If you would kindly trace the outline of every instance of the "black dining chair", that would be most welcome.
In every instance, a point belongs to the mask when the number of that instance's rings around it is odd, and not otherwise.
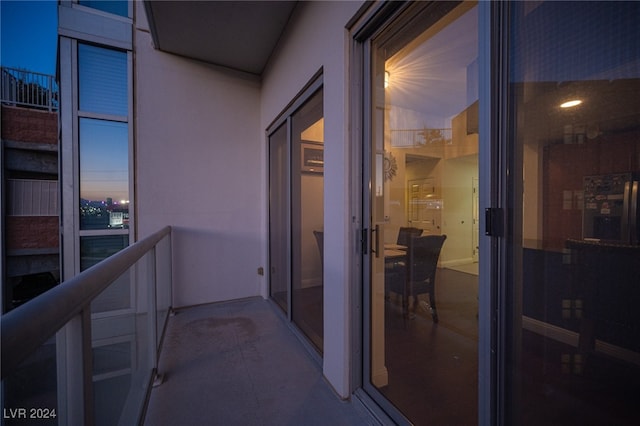
[[[400,227],[398,232],[397,243],[398,245],[407,246],[409,245],[409,240],[414,237],[421,236],[423,231],[422,229],[413,227]]]
[[[401,257],[395,257],[391,259],[385,259],[385,297],[389,299],[389,292],[395,293],[402,296],[403,302],[407,300],[408,294],[405,294],[408,289],[405,283],[406,279],[407,259],[406,255]],[[411,239],[422,235],[422,229],[409,226],[401,226],[398,232],[398,237],[395,243],[401,246],[408,247]]]
[[[386,271],[385,282],[387,289],[401,295],[402,299],[403,316],[406,318],[409,314],[409,298],[413,297],[413,311],[415,312],[418,305],[418,296],[426,293],[429,297],[428,307],[434,323],[438,323],[438,317],[435,293],[435,281],[438,259],[443,245],[447,235],[426,235],[412,238],[408,240],[408,247],[405,267],[396,267]]]
[[[389,297],[389,291],[402,295],[404,291],[404,282],[406,278],[406,256],[404,256],[399,258],[395,257],[391,259],[385,260],[385,297]],[[397,245],[408,247],[410,239],[421,235],[423,231],[422,229],[413,227],[400,227],[397,238]]]
[[[413,238],[410,241],[408,252],[408,277],[407,281],[410,294],[413,298],[414,313],[418,305],[418,295],[423,294],[429,294],[429,307],[434,323],[438,323],[438,318],[435,293],[435,280],[438,261],[443,244],[446,239],[446,235],[430,235]]]

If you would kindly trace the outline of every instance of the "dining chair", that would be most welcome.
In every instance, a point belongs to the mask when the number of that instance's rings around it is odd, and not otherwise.
[[[418,305],[418,295],[423,294],[428,294],[429,298],[429,308],[434,323],[438,323],[438,318],[435,293],[435,283],[436,273],[439,257],[443,244],[447,237],[446,235],[429,235],[412,238],[409,242],[408,257],[408,273],[405,294],[413,297],[413,307],[415,312]],[[408,297],[406,297],[407,301],[403,301],[404,305],[408,305]]]
[[[407,246],[409,245],[409,240],[414,237],[422,235],[423,230],[419,228],[411,227],[400,227],[398,232],[397,243],[398,245]]]
[[[403,294],[406,265],[406,255],[400,258],[396,257],[392,259],[385,260],[385,279],[387,283],[385,291],[385,297],[388,297],[389,291],[399,294]],[[401,246],[408,247],[410,239],[421,235],[423,231],[422,229],[413,227],[400,227],[397,238],[397,245]]]
[[[389,300],[389,292],[402,296],[403,311],[406,315],[405,303],[408,303],[408,288],[406,284],[407,275],[406,271],[407,267],[407,259],[405,255],[401,257],[395,257],[391,259],[385,259],[384,275],[385,289],[385,299]],[[398,236],[395,243],[400,246],[408,247],[410,239],[422,235],[422,229],[409,226],[401,226],[398,232]]]

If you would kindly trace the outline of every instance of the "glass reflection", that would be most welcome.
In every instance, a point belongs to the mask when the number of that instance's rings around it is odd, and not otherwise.
[[[289,309],[290,257],[289,216],[289,171],[288,135],[286,123],[269,136],[269,228],[270,282],[270,296],[286,313]]]
[[[414,17],[412,26],[393,27],[375,41],[374,60],[373,140],[370,160],[374,169],[372,211],[374,240],[379,242],[376,254],[372,254],[370,380],[377,391],[400,410],[412,424],[475,424],[477,420],[477,350],[478,222],[477,196],[474,191],[478,184],[478,18],[476,2],[435,2],[429,5],[416,3],[405,15]]]
[[[509,307],[515,326],[507,344],[512,349],[508,357],[509,385],[505,407],[509,407],[508,424],[639,424],[640,418],[636,405],[640,385],[640,318],[638,311],[640,266],[640,247],[638,243],[638,203],[633,183],[640,179],[640,31],[636,22],[640,12],[640,2],[534,2],[516,2],[512,10],[510,89],[515,121],[511,125],[518,155],[516,193],[524,195],[513,203],[522,221],[514,232],[521,250],[515,254],[513,304]]]
[[[128,1],[124,0],[79,0],[79,4],[99,10],[115,14],[121,16],[128,17]]]
[[[323,349],[323,260],[324,224],[323,208],[324,180],[323,176],[324,164],[324,144],[323,95],[322,88],[312,96],[292,117],[292,180],[291,184],[292,198],[291,223],[292,233],[292,287],[291,300],[292,320],[305,334],[321,353]]]
[[[78,49],[79,107],[80,111],[122,116],[128,116],[128,90],[127,53],[84,44],[79,44]]]
[[[129,166],[128,143],[128,123],[80,118],[80,229],[129,228]]]
[[[123,249],[128,246],[128,235],[111,235],[107,236],[83,236],[80,240],[80,270],[83,271]]]

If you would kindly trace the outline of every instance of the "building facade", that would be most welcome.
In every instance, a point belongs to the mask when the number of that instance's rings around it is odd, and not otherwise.
[[[639,5],[634,2],[77,2],[60,3],[59,30],[63,276],[67,279],[122,248],[168,225],[173,226],[173,308],[261,295],[273,301],[306,341],[339,398],[359,398],[382,423],[455,424],[638,423],[633,397],[640,388],[640,320],[636,311],[639,250],[637,189],[640,166],[640,96]],[[124,280],[94,313],[107,322],[136,304],[136,290]],[[115,330],[101,342],[106,346],[121,343]]]
[[[58,92],[54,76],[3,67],[1,71],[2,101],[1,122],[2,138],[2,246],[3,312],[7,312],[56,285],[60,281],[59,260],[58,116]]]

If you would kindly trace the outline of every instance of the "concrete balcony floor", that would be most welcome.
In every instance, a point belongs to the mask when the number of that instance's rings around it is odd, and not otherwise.
[[[377,423],[359,402],[342,401],[322,376],[321,368],[275,310],[275,305],[259,297],[235,301],[194,307],[181,310],[169,319],[159,365],[159,372],[164,375],[164,383],[152,389],[144,425],[164,425],[373,425]]]

